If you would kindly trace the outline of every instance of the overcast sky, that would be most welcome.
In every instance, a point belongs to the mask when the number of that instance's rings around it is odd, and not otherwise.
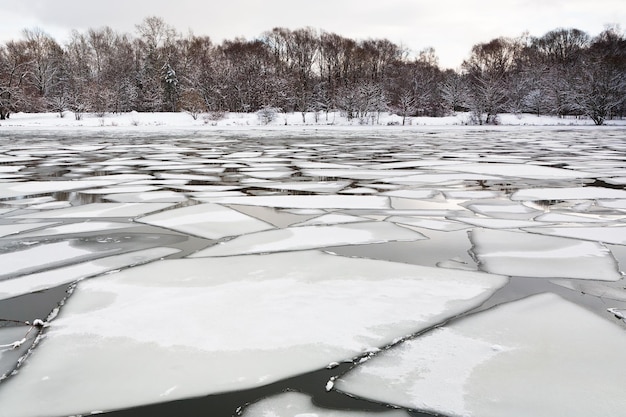
[[[0,10],[0,42],[21,38],[21,29],[39,27],[62,43],[66,42],[72,29],[82,30],[109,26],[117,31],[135,34],[135,26],[148,16],[159,16],[184,34],[191,30],[197,35],[208,35],[217,43],[240,36],[250,40],[277,26],[293,29],[309,26],[355,39],[386,38],[409,49],[415,53],[431,45],[435,49],[443,68],[457,68],[470,52],[472,45],[501,36],[517,37],[527,30],[532,36],[540,36],[550,30],[561,27],[575,27],[595,36],[604,29],[605,25],[626,22],[626,6],[623,0],[323,0],[62,0],[4,0]]]

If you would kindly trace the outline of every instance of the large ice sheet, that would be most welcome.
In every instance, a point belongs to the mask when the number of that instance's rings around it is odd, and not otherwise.
[[[626,405],[624,390],[626,383],[626,357],[615,353],[626,350],[626,332],[614,324],[553,294],[543,294],[497,307],[457,321],[393,348],[359,366],[336,382],[335,387],[354,395],[374,400],[450,416],[467,417],[552,417],[556,416],[583,417],[594,415],[623,416]]]
[[[341,410],[331,410],[318,407],[313,404],[310,397],[304,394],[295,392],[287,392],[282,394],[264,399],[245,407],[241,415],[244,417],[409,417],[408,413],[401,410],[392,410],[385,412],[372,412]]]
[[[229,208],[210,203],[195,205],[168,211],[137,219],[138,222],[159,226],[211,239],[218,239],[223,237],[256,232],[273,229],[272,225]]]
[[[315,252],[302,252],[229,258],[183,259],[157,262],[82,282],[48,329],[46,337],[18,373],[0,388],[0,402],[4,415],[15,417],[39,415],[64,415],[117,408],[252,387],[324,367],[331,362],[344,360],[408,334],[418,331],[480,304],[505,283],[507,278],[481,273],[456,271],[371,260],[346,258]]]
[[[164,209],[174,205],[171,203],[93,203],[85,205],[62,209],[45,211],[35,213],[19,215],[13,217],[20,218],[89,218],[126,217],[130,218]]]
[[[470,234],[470,238],[473,244],[472,251],[478,260],[480,269],[488,272],[506,275],[534,277],[588,279],[610,281],[616,281],[621,279],[617,263],[609,250],[599,243],[559,237],[545,236],[528,233],[481,229],[473,229]]]
[[[284,251],[293,251],[345,245],[354,245],[385,242],[390,241],[410,241],[426,239],[424,235],[396,225],[391,223],[379,222],[365,222],[361,223],[342,224],[329,226],[300,226],[262,232],[245,235],[226,242],[220,243],[191,255],[192,257],[215,256],[228,256],[246,254],[279,252]]]
[[[109,271],[130,266],[138,265],[159,259],[180,252],[179,248],[157,247],[102,258],[69,266],[32,274],[8,280],[0,281],[0,300],[14,297],[32,292],[39,291],[74,282]]]

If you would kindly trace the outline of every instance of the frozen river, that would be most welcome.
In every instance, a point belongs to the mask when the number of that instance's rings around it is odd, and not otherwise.
[[[626,282],[626,131],[618,129],[501,128],[489,130],[345,131],[135,132],[0,132],[0,417],[61,416],[104,412],[112,416],[292,416],[303,414],[323,417],[364,416],[626,416]]]

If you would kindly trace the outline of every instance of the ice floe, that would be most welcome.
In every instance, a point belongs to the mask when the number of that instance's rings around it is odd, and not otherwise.
[[[35,213],[16,215],[15,218],[48,218],[52,219],[61,218],[106,218],[121,217],[130,218],[165,209],[174,205],[171,203],[93,203],[74,207],[55,210],[43,211]]]
[[[534,233],[545,235],[567,237],[611,244],[626,245],[626,224],[621,226],[613,225],[610,227],[590,227],[586,226],[582,227],[538,227],[526,228],[524,230]]]
[[[14,370],[22,356],[28,351],[39,332],[28,325],[18,325],[20,326],[0,327],[0,381],[6,378]],[[0,409],[0,416],[2,412]]]
[[[42,244],[31,246],[26,246],[22,249],[0,254],[0,264],[3,268],[0,272],[0,280],[13,275],[29,273],[46,268],[57,267],[65,263],[82,261],[92,257],[109,255],[122,249],[113,247],[100,248],[98,252],[91,248],[78,246],[69,241],[62,241],[54,243]]]
[[[110,201],[120,203],[133,203],[154,202],[177,203],[183,202],[187,200],[187,198],[184,194],[171,191],[151,191],[153,192],[113,194],[104,196],[104,199]]]
[[[475,164],[464,164],[441,166],[434,167],[440,171],[451,171],[511,177],[538,179],[557,179],[594,178],[596,174],[582,171],[542,166],[523,163],[479,163]]]
[[[84,189],[99,186],[112,185],[120,182],[112,180],[111,181],[95,179],[92,180],[58,181],[36,181],[9,183],[0,183],[0,198],[13,198],[48,193]]]
[[[616,281],[621,278],[616,261],[609,250],[599,243],[568,238],[547,236],[528,233],[481,229],[475,229],[470,232],[470,237],[473,244],[472,251],[479,262],[480,269],[488,272],[513,276],[586,279],[610,281]]]
[[[9,298],[74,282],[109,271],[125,267],[137,265],[160,259],[179,252],[180,250],[175,248],[157,247],[102,258],[69,266],[57,268],[52,270],[31,274],[8,280],[0,281],[0,300]]]
[[[99,221],[85,221],[85,222],[66,224],[53,227],[48,227],[42,230],[20,234],[20,237],[39,237],[46,236],[46,237],[59,235],[84,233],[93,232],[103,232],[111,230],[133,227],[133,224]]]
[[[390,208],[389,198],[380,196],[356,196],[334,195],[315,195],[311,196],[295,195],[280,195],[276,196],[256,196],[216,198],[213,202],[223,204],[229,204],[250,205],[281,208],[325,209],[381,209]]]
[[[256,232],[273,229],[272,225],[227,207],[209,203],[190,206],[178,209],[171,210],[137,219],[136,221],[175,230],[210,239],[218,239],[223,237]]]
[[[367,218],[361,217],[338,213],[330,213],[324,215],[313,218],[300,223],[292,224],[293,227],[300,226],[305,226],[328,225],[335,224],[354,223],[363,222],[369,220]]]
[[[372,412],[341,410],[331,410],[315,406],[310,397],[304,394],[296,392],[288,392],[264,399],[250,405],[246,406],[241,415],[244,417],[409,417],[408,413],[401,410],[390,410],[386,412]]]
[[[0,224],[0,238],[21,233],[27,231],[35,229],[42,228],[53,225],[58,223],[44,222],[46,223],[28,223],[20,224],[22,223],[6,224]]]
[[[542,213],[541,211],[516,202],[512,202],[508,200],[479,200],[478,202],[472,201],[465,204],[468,209],[478,214],[501,219],[530,219]]]
[[[560,188],[539,188],[519,190],[511,195],[511,200],[518,201],[543,200],[574,200],[597,199],[626,199],[626,190],[620,190],[608,188],[594,187],[564,187]]]
[[[392,216],[385,220],[387,221],[399,224],[425,228],[429,229],[445,231],[451,231],[467,229],[469,226],[465,224],[454,221],[449,221],[438,219],[436,219],[403,216]]]
[[[302,252],[230,258],[210,258],[161,261],[81,282],[47,331],[45,338],[15,376],[7,380],[0,391],[0,402],[4,413],[13,417],[40,415],[64,415],[114,409],[162,401],[162,394],[169,391],[168,400],[252,387],[321,368],[332,362],[344,360],[440,322],[480,304],[505,283],[507,278],[489,274],[432,268],[372,260],[347,258],[315,252]]]
[[[622,416],[626,408],[624,359],[615,353],[626,350],[626,333],[618,326],[553,294],[543,294],[500,306],[456,321],[386,351],[356,368],[335,382],[335,387],[351,394],[377,401],[454,417],[502,417],[550,417],[561,415],[586,417],[591,415]]]
[[[551,282],[562,287],[567,288],[574,291],[604,299],[609,299],[619,301],[626,302],[626,288],[618,286],[611,286],[601,282],[585,281],[557,280],[551,280]]]
[[[412,241],[427,238],[423,235],[391,223],[377,222],[343,224],[324,226],[300,226],[243,235],[226,242],[220,243],[191,255],[193,257],[216,256],[228,256],[244,254],[265,253],[287,251],[294,251],[344,245],[355,245],[393,241]]]

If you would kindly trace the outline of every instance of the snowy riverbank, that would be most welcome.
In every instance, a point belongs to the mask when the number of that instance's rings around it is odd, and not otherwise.
[[[317,119],[315,113],[307,113],[303,121],[302,113],[277,113],[271,122],[265,124],[256,113],[226,113],[222,115],[208,114],[201,114],[194,118],[191,114],[183,112],[173,113],[143,113],[133,112],[100,116],[93,113],[85,113],[81,120],[76,120],[73,112],[65,112],[63,118],[57,113],[13,113],[10,118],[0,122],[0,131],[14,128],[45,129],[101,128],[150,129],[170,128],[181,129],[217,128],[222,129],[261,128],[280,129],[288,127],[327,129],[351,127],[362,128],[418,129],[425,126],[436,127],[486,128],[486,126],[470,125],[470,113],[460,113],[444,117],[407,117],[402,127],[402,117],[382,112],[377,119],[355,119],[349,120],[338,112],[318,114]],[[502,114],[498,117],[500,126],[555,126],[559,127],[570,126],[594,126],[593,120],[586,118],[560,118],[552,116],[539,116],[528,114]],[[626,120],[608,120],[605,126],[618,127],[626,127]]]

